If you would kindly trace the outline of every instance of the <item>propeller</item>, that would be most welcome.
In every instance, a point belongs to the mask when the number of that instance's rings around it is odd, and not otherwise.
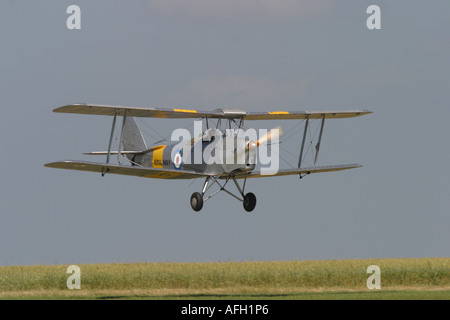
[[[273,129],[269,131],[262,137],[257,141],[257,146],[259,146],[261,144],[269,142],[273,139],[279,139],[279,137],[283,135],[282,127],[278,126]]]
[[[250,149],[255,149],[261,145],[261,144],[269,142],[273,139],[276,139],[283,135],[282,127],[278,126],[269,131],[259,139],[256,141],[250,141],[247,146],[247,150]]]
[[[249,141],[246,146],[242,151],[237,154],[239,160],[237,161],[244,161],[244,158],[239,158],[240,157],[246,157],[245,154],[248,153],[248,158],[246,159],[246,163],[250,163],[254,164],[255,163],[256,155],[256,151],[258,147],[262,144],[269,142],[280,137],[283,133],[283,132],[280,126],[278,126],[269,131],[259,139],[255,141]],[[244,151],[244,153],[241,152]]]

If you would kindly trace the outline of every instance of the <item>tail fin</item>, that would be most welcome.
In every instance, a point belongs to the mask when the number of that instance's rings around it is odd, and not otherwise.
[[[123,144],[123,151],[142,151],[147,150],[147,147],[141,132],[134,118],[132,117],[127,117],[126,122],[124,127]]]

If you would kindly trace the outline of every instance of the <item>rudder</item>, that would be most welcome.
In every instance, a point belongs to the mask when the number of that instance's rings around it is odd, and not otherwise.
[[[134,118],[132,117],[127,117],[124,128],[123,143],[123,151],[142,151],[147,150],[147,146],[140,130]]]

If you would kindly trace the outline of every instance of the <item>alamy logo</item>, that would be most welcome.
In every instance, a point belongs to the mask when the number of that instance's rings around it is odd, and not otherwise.
[[[81,29],[81,11],[79,6],[75,5],[71,5],[67,8],[66,12],[67,14],[71,14],[67,19],[66,23],[66,27],[70,30],[74,30],[74,29],[78,30]]]
[[[71,290],[76,289],[81,289],[81,271],[79,266],[75,265],[70,265],[67,269],[66,273],[71,274],[67,279],[66,284],[67,288]]]
[[[366,282],[367,288],[371,290],[376,289],[381,289],[381,271],[379,266],[375,265],[370,265],[367,269],[367,274],[371,274],[368,278]]]
[[[368,18],[366,22],[366,25],[369,30],[380,30],[381,28],[381,10],[379,6],[377,5],[372,5],[367,8],[366,12],[367,14],[371,14]]]

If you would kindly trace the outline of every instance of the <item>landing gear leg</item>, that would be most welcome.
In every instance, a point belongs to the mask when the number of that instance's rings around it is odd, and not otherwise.
[[[193,193],[190,200],[192,209],[197,212],[201,210],[204,202],[205,202],[220,192],[223,191],[227,193],[238,200],[242,202],[245,210],[249,212],[253,211],[256,205],[256,196],[250,192],[246,194],[244,192],[245,190],[246,178],[245,178],[242,189],[237,182],[234,176],[230,177],[226,177],[226,181],[222,184],[217,181],[221,176],[212,176],[206,178],[201,193],[197,192]],[[229,190],[225,189],[226,185],[231,178],[233,180],[242,198],[230,192]],[[204,195],[213,184],[216,184],[221,188],[210,195],[204,198]]]
[[[242,203],[243,201],[243,206],[246,211],[249,212],[253,211],[256,205],[256,196],[252,193],[250,192],[246,194],[244,194],[245,189],[246,179],[245,178],[242,190],[234,177],[233,180],[236,186],[243,198]]]

